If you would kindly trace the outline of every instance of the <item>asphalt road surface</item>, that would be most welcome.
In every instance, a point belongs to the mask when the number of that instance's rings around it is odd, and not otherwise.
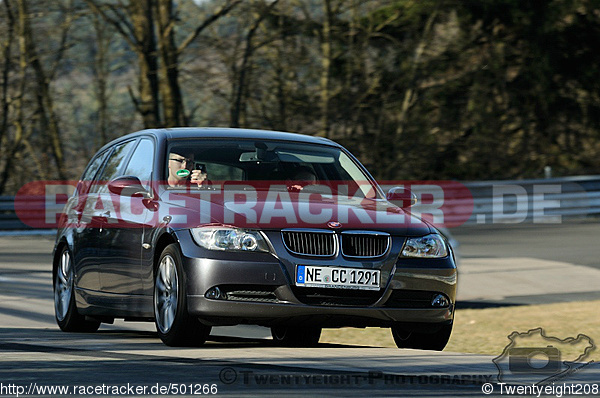
[[[600,300],[600,219],[589,219],[556,224],[507,224],[480,226],[465,226],[451,231],[460,244],[461,259],[459,267],[458,307],[477,307],[579,301]]]
[[[559,224],[505,224],[483,225],[469,225],[450,230],[460,243],[460,248],[464,258],[501,258],[524,257],[572,263],[600,269],[600,218],[590,219],[573,220]]]
[[[482,389],[492,387],[498,395],[507,369],[495,364],[492,356],[369,347],[321,344],[317,349],[278,348],[272,345],[267,329],[255,327],[216,328],[205,347],[193,349],[175,349],[164,346],[157,337],[152,324],[117,322],[113,325],[105,325],[95,334],[62,333],[55,324],[53,312],[50,259],[52,236],[0,237],[0,396],[34,395],[41,396],[122,396],[189,396],[212,395],[257,396],[271,395],[386,396],[483,396]],[[551,302],[597,298],[600,284],[600,223],[588,221],[558,225],[527,225],[466,227],[452,231],[460,243],[461,261],[458,299],[471,304],[535,303],[542,297]],[[575,373],[561,373],[560,383],[600,383],[600,365],[593,363],[584,366]],[[529,377],[511,381],[525,385],[541,380]]]

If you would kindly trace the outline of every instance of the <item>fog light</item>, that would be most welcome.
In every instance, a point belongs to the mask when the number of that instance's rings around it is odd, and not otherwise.
[[[447,307],[450,305],[450,301],[445,295],[441,294],[437,294],[432,300],[431,305],[434,307]]]
[[[226,294],[220,291],[219,287],[212,287],[214,288],[210,288],[205,294],[205,297],[209,299],[216,299],[214,300],[226,299]]]

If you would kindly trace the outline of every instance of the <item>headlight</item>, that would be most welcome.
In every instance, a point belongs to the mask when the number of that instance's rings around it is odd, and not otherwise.
[[[190,230],[195,242],[200,246],[210,250],[233,251],[244,251],[269,252],[269,248],[263,236],[257,231],[236,228],[216,227],[205,227],[201,228],[194,228]]]
[[[445,257],[449,254],[445,243],[442,237],[437,234],[431,234],[422,237],[408,238],[405,244],[402,252],[402,256],[406,257],[437,258]]]

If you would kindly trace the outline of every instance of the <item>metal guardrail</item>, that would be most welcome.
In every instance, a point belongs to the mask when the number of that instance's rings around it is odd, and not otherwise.
[[[14,197],[10,196],[0,196],[0,230],[15,230],[30,229],[30,227],[23,223],[18,217],[15,212],[14,205]]]
[[[581,217],[600,216],[600,176],[576,176],[559,178],[528,180],[465,182],[461,183],[468,189],[442,199],[425,205],[417,203],[414,207],[415,212],[426,214],[433,208],[438,208],[443,204],[449,209],[444,212],[445,223],[451,225],[457,221],[466,224],[515,223],[523,222],[544,223],[559,222],[563,219]],[[411,190],[418,196],[424,194],[420,190],[419,185],[414,185]]]
[[[563,219],[578,217],[600,216],[600,175],[531,180],[497,181],[465,182],[457,185],[469,188],[447,193],[443,196],[426,203],[419,203],[411,208],[414,213],[427,214],[443,205],[445,210],[443,216],[445,225],[507,223],[530,222],[558,222]],[[27,220],[21,220],[15,213],[14,196],[0,196],[0,230],[27,230],[32,228],[27,225]],[[44,209],[43,197],[23,198],[32,204],[32,208]],[[428,194],[427,187],[416,184],[410,187],[418,197],[424,197]],[[49,205],[53,215],[63,206],[55,203]],[[37,209],[34,213],[30,214],[31,218],[44,217]],[[393,186],[382,186],[385,191]]]

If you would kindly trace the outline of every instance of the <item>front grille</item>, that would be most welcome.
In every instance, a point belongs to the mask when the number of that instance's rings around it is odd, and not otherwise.
[[[390,242],[390,237],[387,233],[364,231],[350,231],[342,233],[342,254],[349,257],[358,257],[362,258],[377,257],[383,256],[388,250]]]
[[[376,291],[349,289],[327,288],[319,288],[297,287],[293,286],[292,290],[297,299],[304,304],[320,306],[370,306],[377,302],[382,297],[382,291]]]
[[[392,293],[384,305],[385,307],[394,308],[432,308],[432,299],[439,293],[437,292],[416,290],[393,290]]]
[[[295,254],[317,256],[334,256],[337,250],[336,237],[333,232],[323,231],[300,231],[284,230],[282,233],[283,241],[287,249],[291,252]]]

